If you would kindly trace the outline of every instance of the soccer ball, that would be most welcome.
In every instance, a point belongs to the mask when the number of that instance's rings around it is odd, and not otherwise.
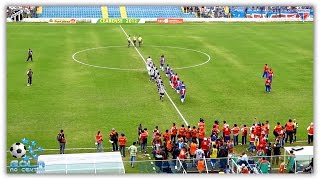
[[[25,145],[19,142],[12,144],[10,148],[10,152],[12,156],[16,158],[20,158],[24,156],[25,156],[26,152],[26,148]]]
[[[99,143],[95,142],[95,146],[99,145],[97,144]]]

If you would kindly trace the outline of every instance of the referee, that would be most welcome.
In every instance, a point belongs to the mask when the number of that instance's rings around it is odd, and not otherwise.
[[[27,60],[28,62],[30,58],[32,62],[33,60],[33,53],[31,49],[29,47],[28,52],[28,56]]]
[[[130,34],[127,39],[128,41],[128,48],[129,48],[131,43],[131,39]]]
[[[28,82],[27,86],[28,86],[32,85],[32,81],[33,71],[30,69],[32,68],[30,68],[27,73],[28,78]]]

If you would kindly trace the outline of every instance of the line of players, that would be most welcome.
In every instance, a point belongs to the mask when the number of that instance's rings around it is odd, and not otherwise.
[[[157,86],[157,90],[158,90],[160,96],[160,100],[163,101],[164,99],[165,89],[164,84],[161,78],[159,71],[153,62],[150,56],[149,56],[146,61],[146,65],[150,79],[151,82],[155,81]]]
[[[166,69],[166,76],[169,77],[171,87],[179,94],[180,94],[180,98],[182,103],[185,101],[186,93],[186,87],[183,81],[181,80],[180,79],[177,73],[174,73],[173,69],[171,69],[168,63],[165,69]],[[161,57],[160,59],[160,66],[163,71],[164,69],[163,65],[164,67],[165,60],[161,61]],[[164,57],[163,58],[164,60]]]
[[[265,64],[264,67],[264,71],[262,77],[262,78],[266,77],[265,84],[267,94],[268,93],[272,92],[271,91],[272,85],[272,81],[274,74],[273,75],[273,71],[270,67],[270,70],[267,64]]]

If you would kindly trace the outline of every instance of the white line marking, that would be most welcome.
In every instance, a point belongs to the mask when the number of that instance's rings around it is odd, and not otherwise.
[[[121,47],[125,47],[123,46],[110,46],[106,47],[102,47],[90,48],[78,51],[72,55],[73,60],[79,63],[84,65],[93,67],[98,68],[106,69],[115,70],[131,71],[144,71],[144,69],[132,69],[116,68],[110,67],[100,66],[89,64],[82,62],[76,59],[75,56],[79,53],[91,50],[98,49],[106,48]]]
[[[72,55],[72,59],[77,62],[84,65],[97,68],[107,69],[114,70],[133,71],[144,71],[144,69],[131,69],[117,68],[102,66],[94,65],[86,63],[83,62],[77,59],[76,60],[76,55],[83,52],[97,49],[110,48],[114,48],[125,47],[123,46],[104,46],[106,47],[101,47],[89,48],[78,51]],[[183,67],[172,67],[172,69],[185,69],[197,67],[203,65],[207,63],[211,60],[211,56],[208,54],[204,52],[198,50],[185,48],[172,46],[163,46],[151,45],[149,46],[143,46],[146,47],[163,47],[168,48],[179,49],[183,50],[192,51],[202,54],[206,55],[208,57],[207,61],[204,62],[199,64]]]
[[[184,117],[181,113],[180,111],[172,100],[171,98],[166,91],[166,90],[164,91],[170,101],[180,116],[186,125],[188,126],[188,123]],[[132,41],[131,42],[133,46],[144,62],[145,66],[146,65],[146,61],[142,55],[139,51],[134,45]],[[128,39],[128,35],[122,27],[120,24],[120,27]]]

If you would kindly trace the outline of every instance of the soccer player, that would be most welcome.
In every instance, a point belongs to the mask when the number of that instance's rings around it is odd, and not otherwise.
[[[148,58],[146,60],[146,65],[148,72],[150,69],[153,65],[153,64],[152,60],[150,56],[148,56]]]
[[[180,92],[181,96],[180,96],[182,104],[183,102],[184,104],[186,93],[186,89],[184,88],[182,88]]]
[[[266,92],[270,93],[271,91],[271,81],[268,77],[265,82]]]
[[[271,83],[274,75],[272,69],[270,68],[268,72],[268,77],[270,80]]]
[[[164,100],[164,96],[165,90],[163,85],[160,85],[159,92],[160,96],[160,100],[164,101],[162,100]]]
[[[28,81],[27,86],[28,86],[32,85],[32,81],[33,71],[32,72],[31,68],[27,71]]]
[[[177,83],[177,85],[175,89],[176,89],[177,93],[179,94],[179,93],[181,89],[181,82],[178,78]]]
[[[127,39],[128,43],[128,48],[129,48],[131,43],[131,39],[130,34]]]
[[[29,47],[28,52],[28,57],[26,61],[29,61],[30,58],[32,62],[33,60],[33,52]]]
[[[139,47],[141,47],[142,41],[142,37],[139,35],[138,39]]]
[[[262,78],[266,77],[267,79],[268,75],[268,69],[269,69],[267,64],[265,64],[264,67],[264,71],[262,77]]]
[[[133,37],[133,43],[136,48],[136,43],[137,39],[135,35]]]
[[[150,81],[153,81],[154,80],[155,72],[154,68],[152,67],[150,70]]]
[[[168,77],[170,74],[170,70],[171,70],[169,65],[167,63],[166,70],[166,76]]]
[[[161,55],[160,60],[160,67],[163,72],[164,70],[165,59],[164,55]]]
[[[313,122],[311,122],[307,129],[308,133],[308,144],[313,143],[313,141],[314,127]]]

